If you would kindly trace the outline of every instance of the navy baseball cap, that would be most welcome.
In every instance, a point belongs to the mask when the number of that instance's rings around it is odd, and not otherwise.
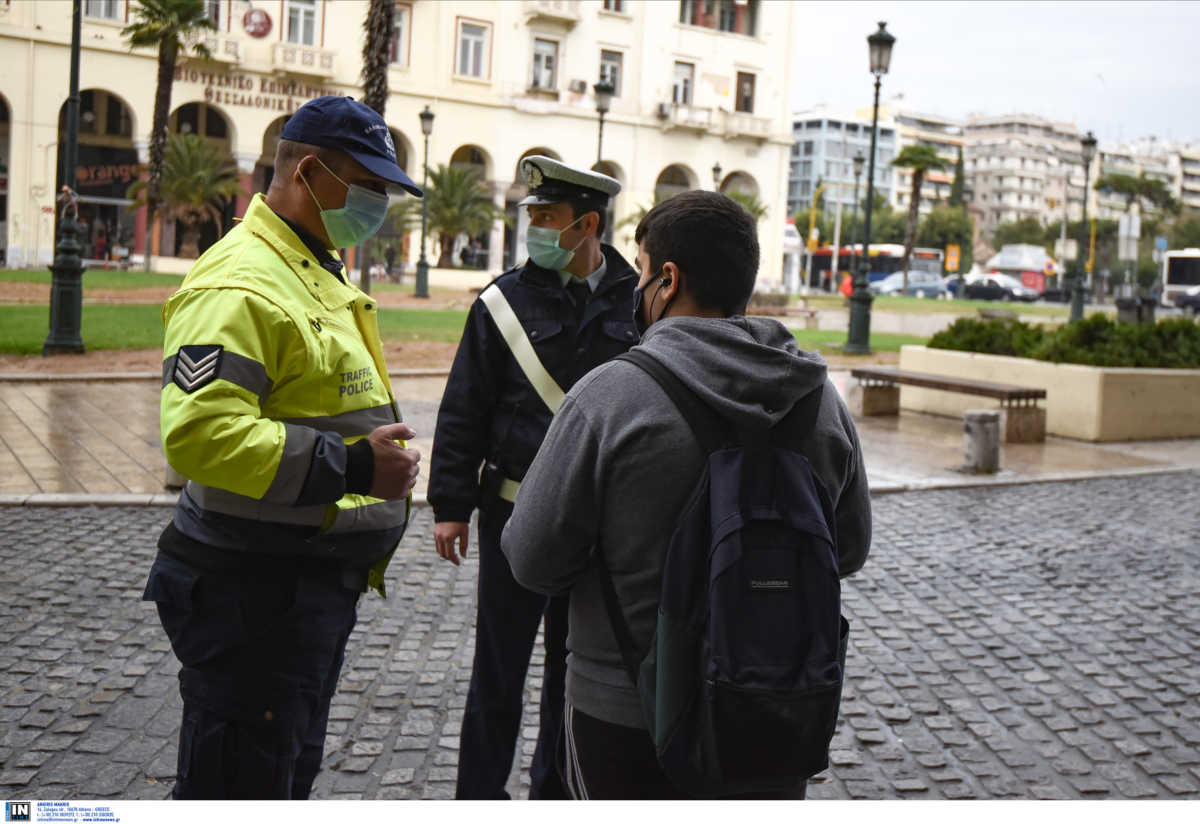
[[[390,182],[397,184],[416,197],[423,197],[423,192],[399,166],[391,133],[382,117],[368,106],[349,97],[337,96],[324,96],[309,101],[296,110],[286,122],[281,134],[282,139],[345,151],[370,172]]]

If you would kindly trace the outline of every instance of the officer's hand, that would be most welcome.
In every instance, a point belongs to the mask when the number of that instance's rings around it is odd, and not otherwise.
[[[434,535],[437,552],[444,559],[456,565],[460,564],[459,557],[466,558],[469,528],[467,522],[440,522],[435,524]],[[458,555],[456,556],[456,544],[457,542]]]
[[[376,428],[367,437],[374,455],[374,473],[370,496],[386,500],[394,500],[406,497],[414,487],[419,471],[420,452],[416,449],[404,448],[398,443],[397,439],[409,439],[415,436],[414,430],[405,423],[395,423]]]

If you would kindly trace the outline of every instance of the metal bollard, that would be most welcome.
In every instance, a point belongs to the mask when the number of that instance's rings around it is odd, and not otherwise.
[[[1000,427],[1000,412],[996,410],[969,410],[964,413],[964,471],[978,473],[996,473],[999,468]]]

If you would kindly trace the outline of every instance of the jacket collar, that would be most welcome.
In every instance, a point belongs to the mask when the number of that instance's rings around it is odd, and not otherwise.
[[[338,309],[354,301],[361,294],[357,288],[344,282],[323,267],[320,260],[287,224],[266,204],[265,197],[258,192],[252,199],[242,220],[245,229],[260,238],[276,251],[313,297],[319,301],[328,309]],[[341,262],[335,251],[329,250],[331,258]]]
[[[628,278],[632,278],[636,281],[637,275],[634,269],[612,246],[601,243],[601,251],[605,258],[606,270],[603,278],[592,294],[597,295],[603,294]],[[527,260],[518,276],[524,282],[535,287],[563,293],[561,277],[558,272],[540,267],[531,260]]]

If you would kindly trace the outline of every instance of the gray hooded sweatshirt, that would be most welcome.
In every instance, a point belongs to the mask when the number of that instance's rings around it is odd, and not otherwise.
[[[655,624],[665,552],[679,516],[700,477],[706,458],[688,425],[656,381],[633,364],[613,360],[589,372],[566,396],[522,485],[502,537],[502,547],[518,583],[547,595],[570,592],[567,700],[586,715],[629,727],[646,728],[640,702],[626,670],[604,605],[595,553],[603,553],[636,645],[641,653],[648,649]],[[801,447],[835,504],[839,568],[842,577],[861,569],[870,548],[871,516],[867,479],[856,431],[845,404],[827,378],[827,368],[820,356],[800,351],[792,334],[777,321],[753,318],[704,318],[687,316],[660,320],[648,330],[640,347],[665,365],[721,417],[755,429],[775,425],[819,386],[825,386],[814,430]]]

